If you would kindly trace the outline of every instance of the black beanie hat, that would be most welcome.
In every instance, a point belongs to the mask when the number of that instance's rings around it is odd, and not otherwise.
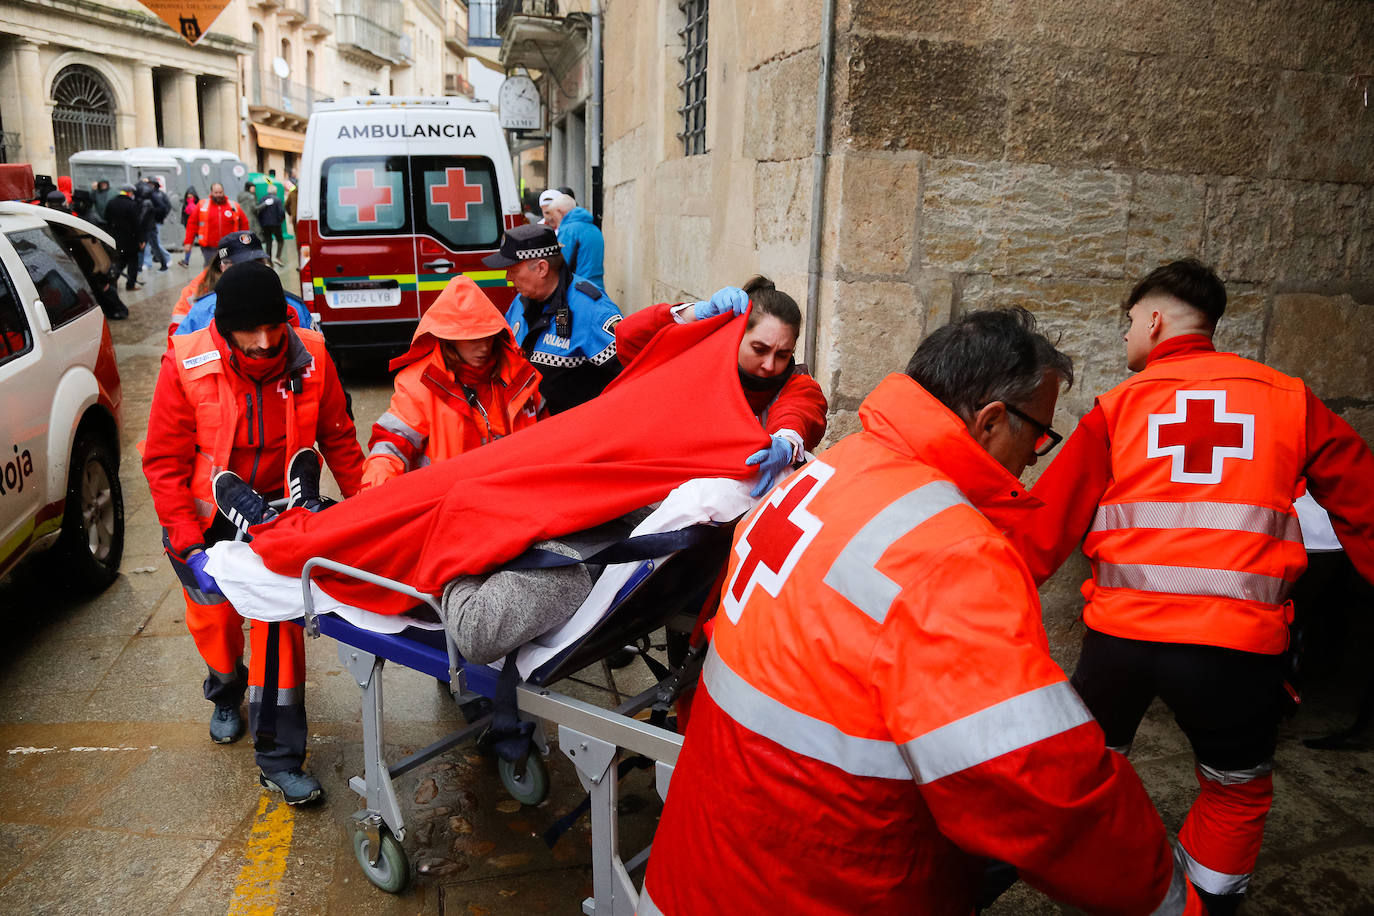
[[[287,303],[278,275],[267,263],[255,260],[233,266],[224,272],[216,284],[215,320],[220,332],[225,335],[232,331],[247,331],[263,325],[283,323],[287,321]]]

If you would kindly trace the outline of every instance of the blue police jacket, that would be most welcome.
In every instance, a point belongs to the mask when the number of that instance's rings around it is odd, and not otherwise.
[[[193,301],[191,308],[175,332],[174,336],[189,334],[209,325],[215,314],[216,293],[213,291]],[[300,298],[289,292],[283,292],[289,306],[296,311],[300,327],[312,330],[311,316],[308,309]]]
[[[593,223],[591,214],[585,208],[575,207],[564,216],[557,230],[557,234],[566,263],[573,274],[589,281],[604,290],[604,238],[601,232]]]
[[[539,327],[533,337],[525,312],[526,305],[521,295],[515,297],[505,315],[516,341],[544,379],[540,389],[552,414],[594,398],[618,373],[621,367],[616,358],[615,327],[623,316],[618,308],[602,290],[584,278],[566,275],[534,321]],[[570,328],[558,328],[557,313],[565,303],[568,308]]]

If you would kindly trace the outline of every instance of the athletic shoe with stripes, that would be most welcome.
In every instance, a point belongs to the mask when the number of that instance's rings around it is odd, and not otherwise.
[[[266,498],[259,494],[247,483],[234,472],[226,470],[218,473],[212,479],[213,495],[219,511],[242,532],[246,532],[253,526],[276,516],[276,511],[271,508]]]
[[[293,455],[287,467],[288,508],[303,505],[311,509],[315,508],[320,502],[321,459],[318,453],[312,448],[303,448]]]

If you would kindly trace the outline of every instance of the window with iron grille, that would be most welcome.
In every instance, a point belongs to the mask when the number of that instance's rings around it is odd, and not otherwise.
[[[706,153],[706,109],[707,39],[709,0],[680,0],[679,5],[684,14],[684,26],[678,33],[683,38],[684,52],[680,60],[683,65],[684,79],[678,84],[683,93],[683,104],[678,110],[683,119],[683,131],[676,136],[683,141],[685,156]]]

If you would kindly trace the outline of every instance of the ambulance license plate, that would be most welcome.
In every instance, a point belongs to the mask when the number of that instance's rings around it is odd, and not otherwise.
[[[401,301],[401,292],[398,285],[387,288],[355,289],[326,290],[326,300],[331,308],[361,308],[398,306]]]

